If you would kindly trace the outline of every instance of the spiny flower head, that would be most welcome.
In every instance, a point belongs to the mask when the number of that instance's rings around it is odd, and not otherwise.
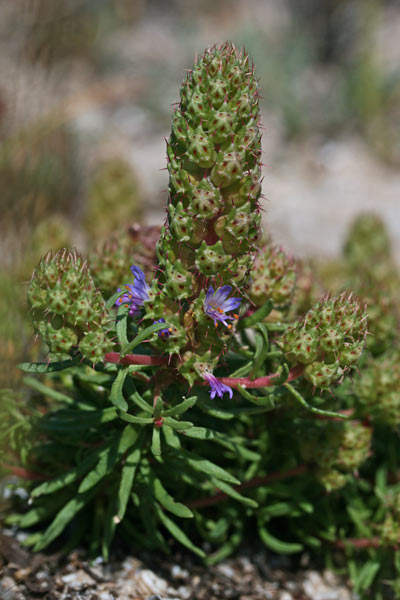
[[[205,381],[210,385],[210,399],[214,399],[216,395],[221,399],[224,393],[228,393],[230,400],[233,396],[233,392],[230,387],[222,383],[219,379],[209,372],[205,372],[204,377]]]
[[[241,305],[241,298],[234,297],[228,298],[232,291],[232,286],[228,285],[224,285],[215,291],[211,285],[208,289],[204,303],[204,310],[206,314],[214,320],[215,327],[217,326],[219,321],[229,328],[233,326],[227,323],[227,320],[233,320],[239,316],[237,314],[231,316],[226,314],[226,313],[236,309]]]
[[[145,280],[145,276],[140,267],[134,265],[130,267],[134,277],[134,284],[125,284],[124,287],[127,291],[122,297],[118,298],[115,304],[119,306],[123,304],[130,306],[129,313],[130,316],[137,314],[138,310],[149,297],[149,287]],[[121,288],[118,288],[119,293],[123,291]]]

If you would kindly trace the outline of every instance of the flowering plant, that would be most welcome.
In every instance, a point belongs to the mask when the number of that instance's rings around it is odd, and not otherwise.
[[[65,550],[85,541],[91,553],[101,552],[106,559],[115,533],[130,546],[170,551],[170,537],[206,560],[214,563],[236,550],[249,526],[256,528],[263,543],[275,552],[296,553],[307,547],[334,557],[341,548],[351,556],[359,549],[368,548],[369,554],[363,563],[352,562],[352,580],[359,593],[369,589],[380,568],[400,570],[399,554],[392,563],[393,548],[400,540],[396,485],[390,487],[400,445],[393,429],[400,423],[399,372],[390,366],[390,381],[381,375],[388,363],[380,355],[390,336],[398,357],[398,335],[394,326],[379,332],[380,346],[369,345],[365,305],[375,306],[365,293],[360,301],[347,292],[317,297],[317,286],[307,270],[271,243],[263,242],[260,228],[261,152],[258,84],[246,53],[228,42],[205,51],[183,82],[167,148],[169,177],[168,220],[162,228],[152,259],[129,265],[130,249],[126,249],[127,279],[130,266],[134,281],[122,280],[113,294],[104,283],[112,278],[114,249],[104,246],[104,270],[98,253],[85,262],[77,252],[64,251],[44,257],[34,273],[27,293],[35,330],[49,349],[49,361],[20,365],[27,374],[42,374],[43,380],[27,376],[24,382],[31,390],[29,415],[25,418],[21,464],[7,467],[27,479],[30,504],[8,520],[22,528],[35,528],[25,542],[40,551],[59,537]],[[371,243],[365,235],[349,263],[359,278],[364,267],[366,281],[377,281],[368,265],[360,266],[360,245]],[[7,416],[2,423],[5,437],[16,431]]]

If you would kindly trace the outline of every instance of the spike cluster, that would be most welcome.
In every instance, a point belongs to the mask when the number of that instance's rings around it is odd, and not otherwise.
[[[345,369],[350,368],[359,358],[363,350],[366,333],[366,322],[365,311],[356,300],[349,296],[343,294],[333,299],[328,297],[315,304],[313,308],[309,310],[303,318],[290,325],[278,343],[285,353],[290,364],[305,364],[304,377],[316,387],[325,389],[341,377]]]
[[[343,487],[348,481],[348,475],[360,467],[366,460],[370,453],[372,431],[370,427],[357,421],[348,421],[337,423],[330,423],[319,429],[301,440],[300,448],[303,458],[308,461],[312,461],[317,464],[316,476],[329,492]]]
[[[230,328],[223,326],[216,328],[206,309],[206,292],[211,288],[216,291],[228,283],[244,291],[249,284],[249,273],[253,263],[259,237],[261,217],[258,202],[261,192],[261,137],[259,129],[259,97],[254,71],[245,52],[239,52],[233,44],[227,43],[209,49],[195,65],[181,88],[181,100],[174,113],[171,136],[167,144],[169,187],[168,217],[157,246],[159,274],[149,293],[149,300],[145,304],[145,318],[152,319],[164,318],[175,326],[178,332],[163,339],[164,349],[170,353],[195,350],[197,354],[203,354],[211,345],[214,357],[222,352],[229,338],[227,334]]]
[[[154,273],[156,260],[154,247],[159,236],[160,227],[143,227],[136,225],[131,227],[127,233],[111,239],[101,244],[90,253],[88,259],[89,268],[96,286],[100,289],[105,298],[110,297],[126,278],[132,264],[138,265],[148,277]]]
[[[380,538],[383,545],[398,546],[400,539],[400,494],[397,493],[394,497],[391,498],[391,502],[384,521],[380,529]]]
[[[289,304],[293,295],[296,283],[296,270],[294,261],[288,257],[282,249],[269,243],[261,249],[256,258],[252,272],[252,282],[249,295],[257,307],[263,305],[267,300],[271,299],[276,307],[283,307]]]
[[[371,213],[366,213],[361,215],[354,221],[344,245],[343,252],[345,257],[352,268],[365,270],[374,274],[380,279],[384,274],[390,262],[391,252],[391,242],[387,230],[383,221],[377,214]]]
[[[168,224],[163,230],[158,248],[159,262],[163,270],[175,255],[181,259],[181,269],[188,274],[182,294],[185,298],[193,297],[193,283],[202,275],[217,286],[230,282],[246,284],[259,236],[260,215],[258,201],[261,191],[261,137],[259,129],[259,103],[257,83],[247,55],[238,51],[233,44],[226,44],[209,49],[194,67],[181,87],[181,101],[174,112],[171,136],[167,145],[169,184]],[[180,245],[184,241],[191,251],[180,253]],[[169,274],[165,272],[164,277],[168,284]]]
[[[34,328],[48,346],[51,356],[62,357],[78,350],[86,358],[94,362],[102,361],[105,353],[112,350],[113,345],[106,333],[111,324],[102,295],[96,288],[87,266],[76,251],[72,252],[64,249],[53,256],[50,252],[40,262],[33,274],[28,290],[28,296]]]
[[[398,350],[392,353],[374,361],[371,360],[367,368],[363,370],[361,375],[355,383],[355,390],[361,411],[370,418],[388,426],[395,427],[400,424],[400,354]]]
[[[141,215],[142,200],[138,184],[135,178],[130,165],[125,160],[114,158],[103,163],[96,169],[88,190],[88,204],[85,217],[85,225],[89,235],[95,238],[104,237],[108,232],[113,231],[125,223],[139,219]]]

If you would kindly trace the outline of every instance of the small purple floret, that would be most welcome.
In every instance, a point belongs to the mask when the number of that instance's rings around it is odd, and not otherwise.
[[[232,388],[224,384],[215,377],[212,373],[206,372],[203,377],[210,386],[210,399],[214,399],[216,395],[221,399],[224,393],[228,393],[231,400],[233,393]]]
[[[168,338],[171,334],[171,328],[166,328],[158,331],[158,337],[163,338]],[[163,318],[159,318],[161,319],[155,320],[153,324],[158,323],[165,323],[165,319]]]
[[[129,313],[130,316],[135,316],[143,305],[144,301],[148,300],[149,296],[148,292],[150,289],[145,280],[145,276],[141,268],[134,265],[130,267],[134,278],[134,284],[125,284],[124,287],[127,290],[122,297],[118,298],[114,305],[119,306],[123,304],[130,306]],[[123,291],[120,287],[117,292]]]
[[[206,314],[214,320],[214,325],[217,326],[219,321],[229,328],[232,326],[226,322],[229,320],[233,320],[239,316],[237,315],[231,316],[226,314],[226,313],[236,309],[241,305],[241,298],[234,297],[228,298],[228,297],[232,291],[232,286],[228,285],[224,285],[215,291],[212,287],[208,289],[204,303],[204,310]]]

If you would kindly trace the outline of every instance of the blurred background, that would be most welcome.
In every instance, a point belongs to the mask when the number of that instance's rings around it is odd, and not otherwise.
[[[179,96],[179,85],[196,54],[218,41],[232,40],[236,45],[245,47],[255,62],[262,97],[264,168],[264,223],[276,241],[298,256],[332,256],[339,251],[348,225],[360,211],[377,210],[389,227],[398,260],[400,250],[400,3],[394,0],[0,0],[0,383],[10,385],[18,375],[12,365],[31,348],[31,332],[25,305],[26,282],[39,258],[49,250],[72,245],[85,252],[134,222],[156,225],[164,220],[167,182],[164,139],[169,136],[172,106]]]

